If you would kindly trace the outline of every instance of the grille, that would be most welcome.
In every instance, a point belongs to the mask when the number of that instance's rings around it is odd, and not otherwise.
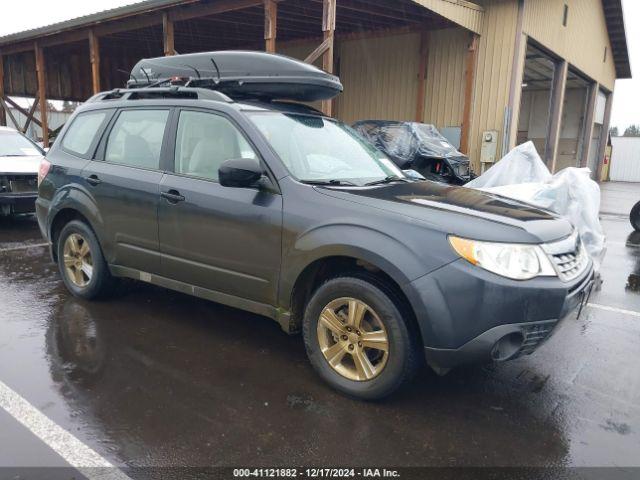
[[[589,257],[576,231],[571,236],[558,242],[543,245],[543,248],[546,252],[551,260],[559,278],[566,282],[574,280],[582,274],[589,265]]]
[[[531,354],[540,344],[543,341],[547,338],[553,329],[557,321],[550,321],[548,322],[535,324],[523,328],[522,332],[524,336],[524,339],[517,356]]]
[[[10,192],[14,193],[29,193],[37,191],[37,176],[33,175],[25,176],[14,176],[9,179]]]
[[[552,255],[552,259],[560,279],[564,281],[570,281],[578,277],[585,269],[588,263],[588,257],[581,242],[578,243],[574,252]]]

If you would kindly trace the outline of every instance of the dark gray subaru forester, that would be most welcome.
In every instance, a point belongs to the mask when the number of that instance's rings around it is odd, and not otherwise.
[[[165,82],[99,94],[82,106],[68,123],[41,166],[37,215],[42,234],[52,243],[52,254],[67,288],[76,296],[91,299],[111,293],[119,277],[129,277],[274,318],[289,333],[302,331],[309,359],[321,377],[336,389],[361,399],[376,399],[391,393],[412,375],[424,360],[439,373],[464,363],[509,360],[534,351],[552,332],[558,323],[580,305],[592,283],[593,267],[571,223],[543,210],[487,193],[410,178],[347,126],[301,104],[280,102],[245,94],[230,95],[175,78],[168,87]],[[221,69],[225,59],[216,56],[216,69]]]

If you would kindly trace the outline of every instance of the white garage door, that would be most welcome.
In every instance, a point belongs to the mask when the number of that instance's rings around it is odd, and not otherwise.
[[[640,137],[612,137],[612,155],[610,171],[610,181],[636,182],[640,182]]]

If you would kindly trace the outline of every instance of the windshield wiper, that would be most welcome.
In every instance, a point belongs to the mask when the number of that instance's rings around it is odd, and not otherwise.
[[[391,183],[395,181],[407,182],[409,181],[405,178],[399,177],[400,176],[390,175],[392,176],[388,176],[383,179],[371,182],[365,184],[365,186],[371,186],[385,184]]]
[[[349,181],[343,180],[331,179],[329,180],[302,180],[301,182],[305,184],[323,186],[358,186],[354,183]]]
[[[17,154],[8,154],[6,155],[0,155],[0,157],[22,157],[27,155]]]

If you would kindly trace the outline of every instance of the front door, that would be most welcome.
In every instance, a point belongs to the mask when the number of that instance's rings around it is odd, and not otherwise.
[[[258,158],[256,152],[234,123],[225,116],[206,111],[184,110],[179,114],[175,145],[175,172],[164,177],[160,185],[159,229],[163,276],[217,292],[265,304],[275,305],[281,256],[282,195],[257,189],[222,187],[218,182],[218,168],[226,160],[240,158]]]
[[[97,159],[89,163],[81,173],[96,203],[98,211],[102,218],[104,234],[103,245],[108,263],[156,274],[160,274],[160,265],[157,210],[159,202],[160,184],[163,174],[160,164],[161,152],[170,110],[166,109],[132,109],[119,112],[113,122],[108,134],[98,150]]]

